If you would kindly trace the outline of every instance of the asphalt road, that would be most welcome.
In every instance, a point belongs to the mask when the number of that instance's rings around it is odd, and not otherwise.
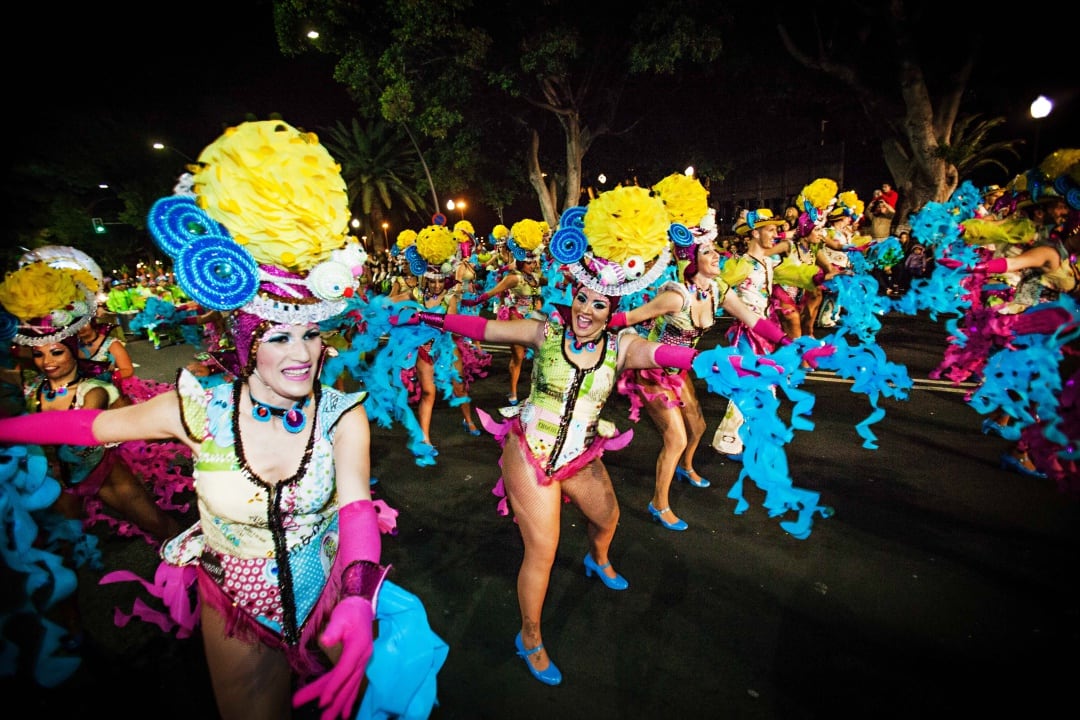
[[[458,409],[436,404],[433,435],[440,454],[435,467],[415,467],[400,428],[374,428],[373,469],[376,496],[399,510],[397,536],[383,538],[384,558],[395,566],[392,578],[424,600],[432,628],[451,646],[441,674],[435,719],[514,718],[906,718],[951,713],[1042,716],[1073,706],[1080,610],[1075,593],[1080,531],[1080,507],[1048,481],[1028,479],[999,468],[998,459],[1009,443],[979,432],[980,417],[963,402],[963,390],[925,379],[944,351],[945,331],[925,318],[888,316],[879,338],[890,359],[907,365],[916,385],[907,401],[883,400],[887,416],[874,426],[879,448],[867,450],[853,427],[869,413],[867,401],[833,376],[814,374],[807,385],[817,394],[813,432],[798,432],[788,450],[795,485],[819,492],[836,514],[816,521],[808,539],[795,540],[761,507],[762,494],[748,486],[749,511],[737,516],[727,493],[740,468],[702,445],[695,466],[713,487],[672,486],[672,503],[691,528],[682,534],[663,530],[647,514],[659,437],[647,418],[638,424],[632,445],[605,457],[623,510],[611,557],[631,588],[619,594],[584,576],[585,528],[573,505],[563,512],[562,538],[545,609],[545,642],[565,678],[561,687],[545,687],[531,678],[512,647],[519,620],[514,584],[522,546],[512,521],[495,513],[498,446],[490,437],[462,433]],[[198,637],[179,641],[148,625],[113,626],[112,608],[129,608],[140,589],[132,584],[96,586],[97,573],[83,573],[78,591],[89,634],[82,667],[63,687],[47,690],[6,682],[5,698],[23,698],[34,716],[66,718],[76,713],[168,718],[215,716]],[[155,350],[143,340],[128,345],[142,375],[168,381],[194,352],[188,345]],[[147,544],[101,536],[107,570],[129,566],[150,577],[157,560]],[[506,355],[496,354],[489,376],[472,387],[475,405],[494,413],[507,392]],[[726,402],[716,395],[704,396],[710,436]],[[610,405],[612,420],[625,429],[627,402],[617,398]]]

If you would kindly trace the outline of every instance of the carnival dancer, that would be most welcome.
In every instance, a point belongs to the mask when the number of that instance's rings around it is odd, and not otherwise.
[[[236,381],[205,388],[186,369],[179,372],[177,390],[119,410],[70,411],[63,423],[37,423],[18,418],[0,421],[0,441],[94,445],[140,438],[176,439],[194,454],[199,522],[164,546],[166,568],[197,584],[203,642],[217,706],[223,718],[288,718],[290,709],[316,700],[324,719],[352,717],[370,657],[380,653],[373,622],[392,622],[382,606],[405,591],[384,580],[390,568],[380,565],[380,522],[369,491],[370,433],[362,393],[344,394],[317,381],[325,350],[318,323],[333,319],[344,307],[343,296],[355,291],[364,256],[359,244],[347,236],[349,214],[346,189],[338,166],[314,136],[275,119],[234,126],[200,153],[194,183],[197,200],[179,194],[156,202],[147,223],[158,245],[173,258],[184,291],[203,306],[229,312],[237,362]],[[427,682],[445,657],[445,645],[429,632],[421,611],[420,623],[430,663],[420,663],[417,689]],[[191,623],[193,614],[173,590],[172,619]]]
[[[418,398],[417,416],[425,442],[434,447],[430,433],[431,422],[436,396],[436,367],[448,377],[439,377],[443,384],[450,383],[451,404],[459,406],[462,413],[462,428],[468,434],[478,437],[481,433],[474,420],[471,401],[468,394],[468,378],[476,377],[485,371],[475,365],[466,374],[461,347],[467,340],[463,338],[455,338],[451,343],[437,343],[433,340],[417,348],[413,375],[415,379]],[[455,235],[443,224],[437,222],[418,232],[415,245],[417,252],[424,262],[415,267],[424,270],[419,277],[420,285],[413,298],[418,310],[445,313],[456,313],[460,299],[453,276],[449,274],[458,245]],[[442,351],[450,353],[446,363],[436,362]],[[483,356],[469,352],[470,359],[479,362]],[[431,456],[417,457],[419,462]],[[490,354],[485,359],[490,365]],[[443,218],[437,215],[436,220]]]
[[[824,226],[826,219],[836,202],[837,184],[829,178],[818,178],[803,188],[797,199],[796,217],[786,232],[788,243],[783,265],[789,266],[796,275],[803,274],[803,268],[814,268],[811,272],[812,282],[783,282],[779,279],[789,274],[786,267],[778,267],[779,278],[774,288],[774,298],[777,302],[782,327],[789,338],[815,337],[815,327],[824,297],[823,283],[832,277],[830,265],[821,265],[822,250],[825,240]]]
[[[482,317],[423,313],[401,318],[401,323],[422,323],[487,342],[528,346],[536,352],[529,396],[522,401],[515,416],[501,424],[479,410],[484,427],[495,434],[502,445],[500,485],[509,501],[525,546],[517,583],[521,620],[514,647],[533,676],[542,683],[558,686],[563,676],[548,654],[541,629],[543,608],[559,540],[560,517],[564,496],[576,505],[586,518],[589,550],[583,561],[586,577],[595,575],[611,590],[627,590],[629,582],[613,568],[610,552],[620,513],[612,481],[601,458],[605,450],[622,448],[633,433],[618,434],[598,416],[623,370],[671,366],[687,368],[697,352],[690,348],[648,341],[631,330],[612,330],[620,295],[636,292],[654,282],[669,262],[668,233],[671,224],[661,201],[645,188],[629,186],[603,193],[587,207],[567,210],[551,243],[555,259],[569,266],[577,281],[571,306],[542,319],[488,320]],[[626,262],[631,259],[638,277],[628,281]],[[619,225],[616,215],[635,218]],[[641,276],[643,262],[652,268]]]
[[[506,268],[494,286],[476,298],[463,300],[461,305],[466,308],[481,306],[493,298],[499,298],[498,320],[530,318],[541,308],[541,286],[543,278],[540,272],[545,228],[540,222],[525,218],[513,224],[506,245],[514,259],[513,266]],[[510,391],[507,397],[510,406],[518,405],[518,386],[526,355],[526,346],[511,343],[508,365]]]
[[[663,283],[652,300],[643,305],[629,308],[619,319],[636,328],[650,340],[679,347],[695,348],[703,335],[715,325],[718,313],[724,308],[736,319],[781,342],[785,340],[783,331],[770,321],[754,314],[721,278],[719,252],[714,244],[717,233],[715,211],[707,207],[707,192],[700,182],[680,172],[665,178],[652,188],[663,202],[672,222],[687,226],[687,219],[697,216],[688,232],[674,233],[672,251],[677,261],[677,280]],[[689,527],[671,508],[669,493],[673,478],[699,488],[709,487],[711,483],[694,469],[694,458],[706,424],[692,379],[685,369],[665,367],[625,371],[618,380],[620,393],[630,395],[632,420],[636,422],[643,406],[662,436],[663,443],[656,462],[654,492],[647,509],[653,519],[667,530],[684,531]]]
[[[757,318],[773,321],[768,325],[764,325],[765,335],[758,331],[758,326],[741,321],[734,322],[728,330],[728,341],[742,352],[758,355],[768,354],[783,342],[784,336],[778,337],[769,330],[778,324],[770,315],[770,300],[773,294],[774,272],[780,261],[773,253],[779,226],[784,219],[775,217],[768,208],[746,212],[737,222],[734,228],[737,235],[745,238],[747,250],[739,259],[749,267],[745,278],[734,286],[735,293]],[[735,402],[729,400],[724,415],[712,441],[713,448],[733,461],[742,461],[743,442],[738,433],[744,419]]]
[[[970,219],[964,225],[963,241],[968,245],[981,247],[984,258],[973,266],[974,276],[967,282],[980,306],[971,308],[960,326],[972,334],[981,334],[985,329],[1001,331],[1002,322],[1010,328],[998,342],[967,345],[984,348],[991,356],[977,360],[956,352],[947,353],[944,361],[934,372],[934,377],[946,372],[955,380],[962,378],[998,353],[1007,358],[1010,349],[1028,345],[1014,339],[1040,310],[1048,309],[1077,287],[1077,270],[1073,261],[1080,248],[1080,210],[1071,210],[1067,201],[1054,187],[1055,183],[1067,187],[1076,182],[1069,177],[1070,168],[1080,176],[1080,151],[1058,150],[1028,174],[1042,181],[1033,183],[1035,195],[1024,189],[1025,197],[1015,204],[1023,212],[1014,217],[997,220],[992,218]],[[1037,432],[1040,416],[1036,401],[1027,407],[1009,402],[982,421],[982,431],[1015,441],[1013,447],[999,458],[1001,467],[1028,477],[1047,478],[1047,470],[1060,469],[1060,463],[1043,450],[1041,468],[1029,451],[1032,443],[1045,445]],[[1011,296],[991,307],[985,306],[995,294],[991,289],[996,283],[983,284],[989,279],[1005,277],[1017,272],[1019,280]],[[1039,206],[1041,223],[1033,222],[1024,205]],[[957,267],[957,261],[950,256],[939,260],[948,267]],[[1062,333],[1070,321],[1064,319],[1057,329]],[[988,321],[988,312],[1002,316]],[[1018,420],[1031,427],[1020,430]],[[1007,339],[1008,348],[999,347]],[[1044,350],[1044,357],[1055,354]]]

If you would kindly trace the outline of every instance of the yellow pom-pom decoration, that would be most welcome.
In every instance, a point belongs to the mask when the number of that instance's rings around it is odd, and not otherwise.
[[[416,238],[417,253],[431,264],[440,265],[451,258],[457,250],[457,242],[452,231],[444,225],[430,225],[420,231]]]
[[[828,178],[818,178],[803,188],[797,199],[797,206],[801,212],[807,211],[807,204],[821,212],[826,212],[837,198],[838,186],[836,182]]]
[[[399,250],[405,250],[416,241],[418,235],[416,231],[411,229],[404,229],[398,235],[396,241],[396,245]]]
[[[670,220],[691,227],[698,226],[708,210],[708,192],[697,179],[681,173],[673,173],[654,185],[652,190],[662,200]]]
[[[85,299],[87,290],[79,286],[76,281],[77,271],[55,268],[44,262],[32,262],[8,274],[0,286],[0,302],[7,311],[24,322],[49,315],[54,311]]]
[[[588,204],[584,220],[584,231],[594,255],[623,264],[630,256],[637,256],[648,262],[658,257],[669,244],[668,231],[671,223],[663,202],[647,189],[635,186],[624,186],[602,193]]]
[[[199,167],[194,176],[194,187],[200,207],[229,230],[234,240],[250,252],[258,263],[278,266],[294,272],[306,272],[346,243],[350,216],[346,186],[338,165],[313,133],[303,132],[280,120],[247,122],[232,128],[203,150],[198,159]]]
[[[774,283],[782,286],[795,287],[811,291],[815,286],[814,279],[819,269],[816,264],[802,264],[795,261],[793,257],[788,256],[774,268]]]
[[[491,234],[496,240],[503,241],[507,240],[510,235],[510,231],[508,227],[502,224],[498,224],[492,230]]]
[[[474,228],[471,222],[467,220],[461,220],[454,225],[454,236],[458,242],[467,242],[471,240],[475,234]]]
[[[1080,166],[1080,149],[1059,149],[1049,155],[1040,163],[1039,168],[1045,175],[1051,181],[1061,176],[1066,174]]]
[[[721,280],[729,287],[736,287],[746,279],[754,269],[754,263],[745,256],[737,256],[739,257],[727,259],[721,267]]]
[[[1026,244],[1034,240],[1037,232],[1037,227],[1031,219],[1021,215],[1014,214],[1003,220],[983,219],[973,218],[966,220],[963,224],[964,233],[963,238],[964,242],[970,245],[985,245],[989,244],[1004,245]]]
[[[544,236],[544,231],[541,223],[535,220],[529,219],[523,219],[513,224],[510,230],[510,234],[517,246],[526,251],[531,252],[540,246]]]

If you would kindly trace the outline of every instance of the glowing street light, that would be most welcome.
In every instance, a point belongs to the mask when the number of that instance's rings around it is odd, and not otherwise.
[[[389,222],[384,221],[381,226],[384,232],[384,246],[389,247],[388,234]]]
[[[174,147],[166,145],[160,142],[154,142],[152,145],[153,149],[160,151],[163,150],[170,150],[191,163],[197,162],[187,155]]]
[[[455,208],[459,210],[460,214],[460,218],[463,222],[464,218],[464,211],[466,207],[466,204],[464,200],[448,200],[446,206],[449,211],[453,211]]]
[[[1039,162],[1038,150],[1040,121],[1049,115],[1053,108],[1053,103],[1050,99],[1043,95],[1039,95],[1030,105],[1030,112],[1031,116],[1035,121],[1035,125],[1033,147],[1033,163],[1036,164]]]

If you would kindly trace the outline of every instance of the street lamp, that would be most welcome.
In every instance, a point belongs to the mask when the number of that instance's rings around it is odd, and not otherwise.
[[[384,221],[381,226],[384,232],[384,246],[389,248],[388,234],[389,222]]]
[[[174,147],[166,145],[160,142],[154,142],[152,145],[153,149],[160,151],[163,150],[170,150],[191,163],[197,162],[187,155]]]
[[[453,211],[455,208],[459,210],[460,214],[460,218],[463,222],[464,218],[464,211],[466,207],[466,204],[464,200],[460,200],[456,201],[452,200],[448,200],[446,207],[449,211]]]
[[[1038,155],[1039,131],[1042,119],[1048,116],[1053,108],[1053,102],[1045,96],[1040,95],[1030,104],[1030,113],[1035,122],[1033,149],[1033,164],[1038,164],[1039,159]]]

